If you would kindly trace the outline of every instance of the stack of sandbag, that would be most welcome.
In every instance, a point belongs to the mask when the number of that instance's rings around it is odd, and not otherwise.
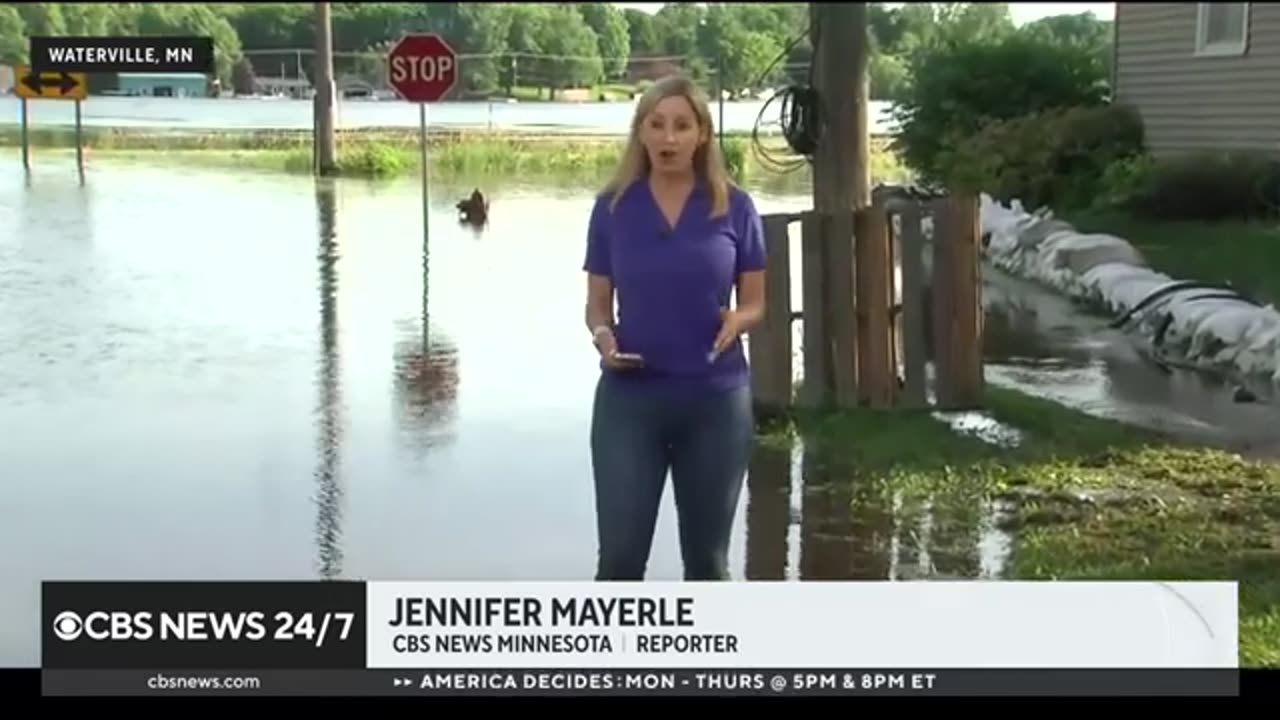
[[[1133,331],[1153,353],[1172,363],[1251,376],[1267,376],[1280,384],[1280,314],[1270,305],[1262,306],[1224,286],[1177,280],[1149,268],[1140,253],[1124,239],[1112,235],[1080,233],[1046,209],[1028,213],[1016,199],[1006,206],[983,194],[980,208],[985,257],[994,265],[1014,275],[1039,282],[1117,316],[1116,326]]]

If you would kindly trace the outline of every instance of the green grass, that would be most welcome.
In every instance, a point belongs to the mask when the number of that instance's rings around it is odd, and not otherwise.
[[[572,177],[593,185],[606,178],[616,162],[622,146],[622,137],[506,131],[473,130],[469,131],[433,131],[428,136],[428,162],[433,172],[467,176]],[[172,132],[116,128],[86,128],[82,139],[93,157],[132,160],[165,159],[208,167],[247,168],[309,174],[313,163],[310,131],[222,131]],[[415,129],[371,128],[338,133],[338,174],[351,177],[390,178],[419,171],[420,163],[419,136]],[[776,175],[757,155],[747,134],[727,133],[724,141],[726,162],[737,180],[794,189],[798,179],[807,183],[807,166],[789,175]],[[32,148],[70,149],[75,147],[74,132],[68,128],[34,128],[29,135]],[[876,178],[898,178],[904,170],[884,142],[873,142],[872,171]],[[0,126],[0,147],[16,148],[22,144],[18,126]],[[781,138],[765,138],[762,143],[771,154],[784,151]]]
[[[1105,232],[1124,238],[1141,251],[1153,267],[1175,278],[1228,283],[1262,301],[1280,301],[1280,223],[1263,223],[1238,221],[1222,223],[1144,220],[1121,212],[1083,211],[1062,214],[1082,232]]]
[[[620,141],[614,138],[556,137],[479,132],[467,133],[436,133],[428,135],[428,161],[433,171],[462,174],[546,175],[583,174],[600,177],[616,160]],[[109,129],[87,129],[83,140],[93,156],[139,159],[147,154],[166,156],[207,166],[246,167],[310,174],[313,162],[310,132],[254,131],[171,133]],[[419,171],[420,150],[417,132],[377,129],[339,134],[337,163],[340,175],[367,178],[388,178]],[[75,148],[74,134],[65,128],[46,128],[33,131],[30,140],[33,148]],[[0,146],[20,146],[20,134],[15,127],[0,128]]]
[[[1000,524],[1013,545],[1002,577],[1038,580],[1091,579],[1232,580],[1240,581],[1240,660],[1243,666],[1280,667],[1280,500],[1280,466],[1182,442],[1148,431],[1084,415],[1055,403],[992,387],[986,398],[987,417],[1023,433],[1019,446],[1007,450],[959,432],[930,415],[866,410],[835,414],[797,414],[784,424],[762,429],[761,460],[778,467],[792,438],[802,438],[805,448],[805,526],[806,543],[826,548],[841,560],[811,571],[810,576],[881,577],[887,570],[888,537],[898,528],[900,558],[919,554],[910,531],[925,514],[932,515],[932,575],[968,577],[977,573],[977,530],[985,502],[1003,501],[1009,508]],[[809,520],[811,505],[819,519]]]

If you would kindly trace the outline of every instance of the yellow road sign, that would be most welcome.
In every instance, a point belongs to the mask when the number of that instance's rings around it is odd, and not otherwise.
[[[17,65],[15,69],[15,91],[18,96],[30,99],[48,99],[81,100],[87,98],[87,77],[85,73],[49,72],[33,73],[28,65]]]

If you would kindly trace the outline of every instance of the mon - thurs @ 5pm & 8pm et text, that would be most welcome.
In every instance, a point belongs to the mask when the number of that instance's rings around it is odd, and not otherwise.
[[[811,671],[773,672],[742,670],[687,670],[673,671],[617,670],[475,670],[425,671],[418,675],[397,678],[393,685],[425,691],[483,692],[550,691],[606,692],[612,691],[633,692],[663,691],[725,693],[768,693],[835,694],[883,691],[933,691],[936,672]]]

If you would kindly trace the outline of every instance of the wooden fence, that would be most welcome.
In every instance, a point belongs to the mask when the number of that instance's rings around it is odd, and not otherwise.
[[[978,201],[971,195],[921,201],[892,197],[864,209],[832,213],[771,214],[763,218],[768,256],[765,322],[750,334],[748,342],[757,410],[764,415],[783,413],[793,407],[973,409],[980,406],[983,392],[982,323]],[[795,221],[801,224],[801,311],[792,309],[792,245],[788,232]],[[795,393],[792,322],[802,320],[803,371],[799,394]],[[927,216],[932,221],[932,239],[927,242],[922,222]],[[901,289],[895,287],[895,260],[901,265]],[[931,359],[934,372],[932,400],[928,372]]]

